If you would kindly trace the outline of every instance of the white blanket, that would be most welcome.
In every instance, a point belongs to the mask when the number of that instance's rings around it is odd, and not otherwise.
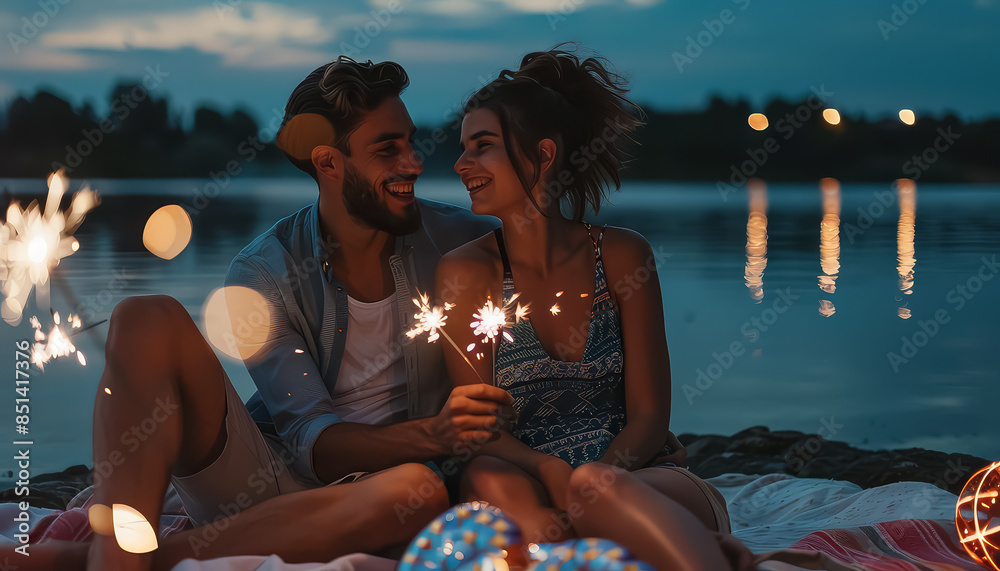
[[[826,528],[845,528],[901,519],[930,519],[953,531],[957,543],[954,519],[957,496],[928,483],[902,482],[864,490],[851,482],[823,479],[803,479],[784,474],[758,475],[728,474],[707,480],[725,496],[732,526],[732,534],[739,539],[755,554],[787,548],[810,533]]]

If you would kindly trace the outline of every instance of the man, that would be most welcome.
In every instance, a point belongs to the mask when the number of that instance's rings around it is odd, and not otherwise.
[[[182,306],[170,297],[129,298],[114,308],[107,346],[107,363],[95,401],[94,464],[114,467],[95,484],[95,504],[125,504],[138,510],[156,530],[168,481],[172,482],[189,514],[202,527],[167,537],[156,552],[141,555],[123,552],[112,536],[96,536],[87,555],[87,569],[165,569],[184,558],[277,553],[287,561],[325,561],[347,552],[379,550],[406,541],[447,506],[447,495],[424,462],[453,454],[463,445],[489,436],[499,410],[511,400],[505,392],[487,385],[451,389],[443,371],[440,347],[403,337],[415,311],[410,299],[432,287],[436,263],[445,252],[492,229],[494,224],[453,206],[415,199],[412,185],[423,168],[410,143],[415,129],[399,95],[409,82],[404,71],[395,63],[361,64],[344,57],[311,73],[290,96],[278,144],[295,164],[318,181],[318,201],[283,220],[244,249],[233,261],[226,284],[249,288],[264,298],[270,326],[265,343],[246,364],[259,390],[245,408],[215,356]],[[125,435],[151,417],[157,422],[134,451],[120,449]],[[237,311],[230,316],[236,325],[253,317]],[[373,473],[347,485],[323,486],[358,477],[358,473]],[[405,518],[393,508],[406,504]]]

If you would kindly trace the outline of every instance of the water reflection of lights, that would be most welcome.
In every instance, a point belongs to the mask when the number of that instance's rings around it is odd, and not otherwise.
[[[901,303],[896,314],[903,319],[910,318],[910,312],[904,301],[905,297],[912,294],[914,285],[915,249],[914,243],[915,231],[916,187],[915,182],[909,179],[899,179],[896,184],[900,214],[897,229],[897,266],[898,288],[901,293],[897,298]]]
[[[840,267],[839,259],[840,253],[840,243],[839,236],[841,201],[841,190],[839,181],[832,178],[825,178],[820,181],[822,196],[823,217],[820,224],[820,261],[822,272],[818,277],[820,290],[833,295],[836,291],[836,282]],[[820,304],[819,313],[826,317],[832,316],[836,311],[833,302],[828,300],[821,300]]]
[[[765,183],[759,179],[750,179],[747,184],[749,203],[749,210],[747,230],[745,282],[752,298],[759,304],[763,298],[763,274],[767,264],[767,192]]]

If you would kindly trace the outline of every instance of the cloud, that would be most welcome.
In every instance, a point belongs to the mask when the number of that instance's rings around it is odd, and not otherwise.
[[[612,0],[492,0],[492,2],[501,4],[513,11],[531,13],[544,13],[551,14],[555,13],[566,14],[579,11],[596,6],[613,4]],[[627,4],[641,8],[647,8],[661,3],[664,0],[627,0]]]
[[[81,54],[50,51],[33,49],[35,46],[27,46],[21,53],[0,59],[0,69],[9,70],[48,71],[72,71],[94,69],[100,67],[100,59],[95,57]]]
[[[498,4],[509,12],[535,14],[568,14],[599,6],[613,4],[613,0],[491,0],[487,2],[480,0],[428,0],[415,7],[423,11],[441,15],[463,17],[490,13],[495,14],[493,10]],[[662,3],[663,0],[627,0],[627,4],[641,8],[647,8]]]
[[[439,15],[457,17],[466,17],[480,15],[486,13],[486,8],[482,2],[471,2],[467,0],[428,0],[419,5],[420,9],[426,12]]]
[[[219,3],[220,8],[206,7],[170,13],[139,14],[107,17],[69,30],[53,31],[39,38],[40,45],[53,52],[86,49],[121,51],[132,49],[174,50],[192,48],[202,52],[221,56],[223,66],[255,68],[279,67],[313,60],[328,59],[328,53],[318,47],[332,40],[333,34],[315,15],[298,12],[279,5],[253,2],[244,9],[233,9]]]
[[[480,41],[414,40],[393,40],[390,45],[390,58],[416,60],[423,62],[457,62],[495,60],[499,54],[504,54],[510,49],[503,44]]]
[[[5,30],[13,30],[17,26],[18,20],[13,14],[0,10],[0,29]]]

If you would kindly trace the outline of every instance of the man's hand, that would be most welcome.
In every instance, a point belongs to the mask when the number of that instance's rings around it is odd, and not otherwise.
[[[455,387],[438,415],[429,419],[429,437],[441,448],[442,454],[453,454],[456,447],[473,441],[484,442],[495,437],[499,428],[498,416],[504,415],[514,400],[505,390],[489,385],[483,384],[470,384]]]

